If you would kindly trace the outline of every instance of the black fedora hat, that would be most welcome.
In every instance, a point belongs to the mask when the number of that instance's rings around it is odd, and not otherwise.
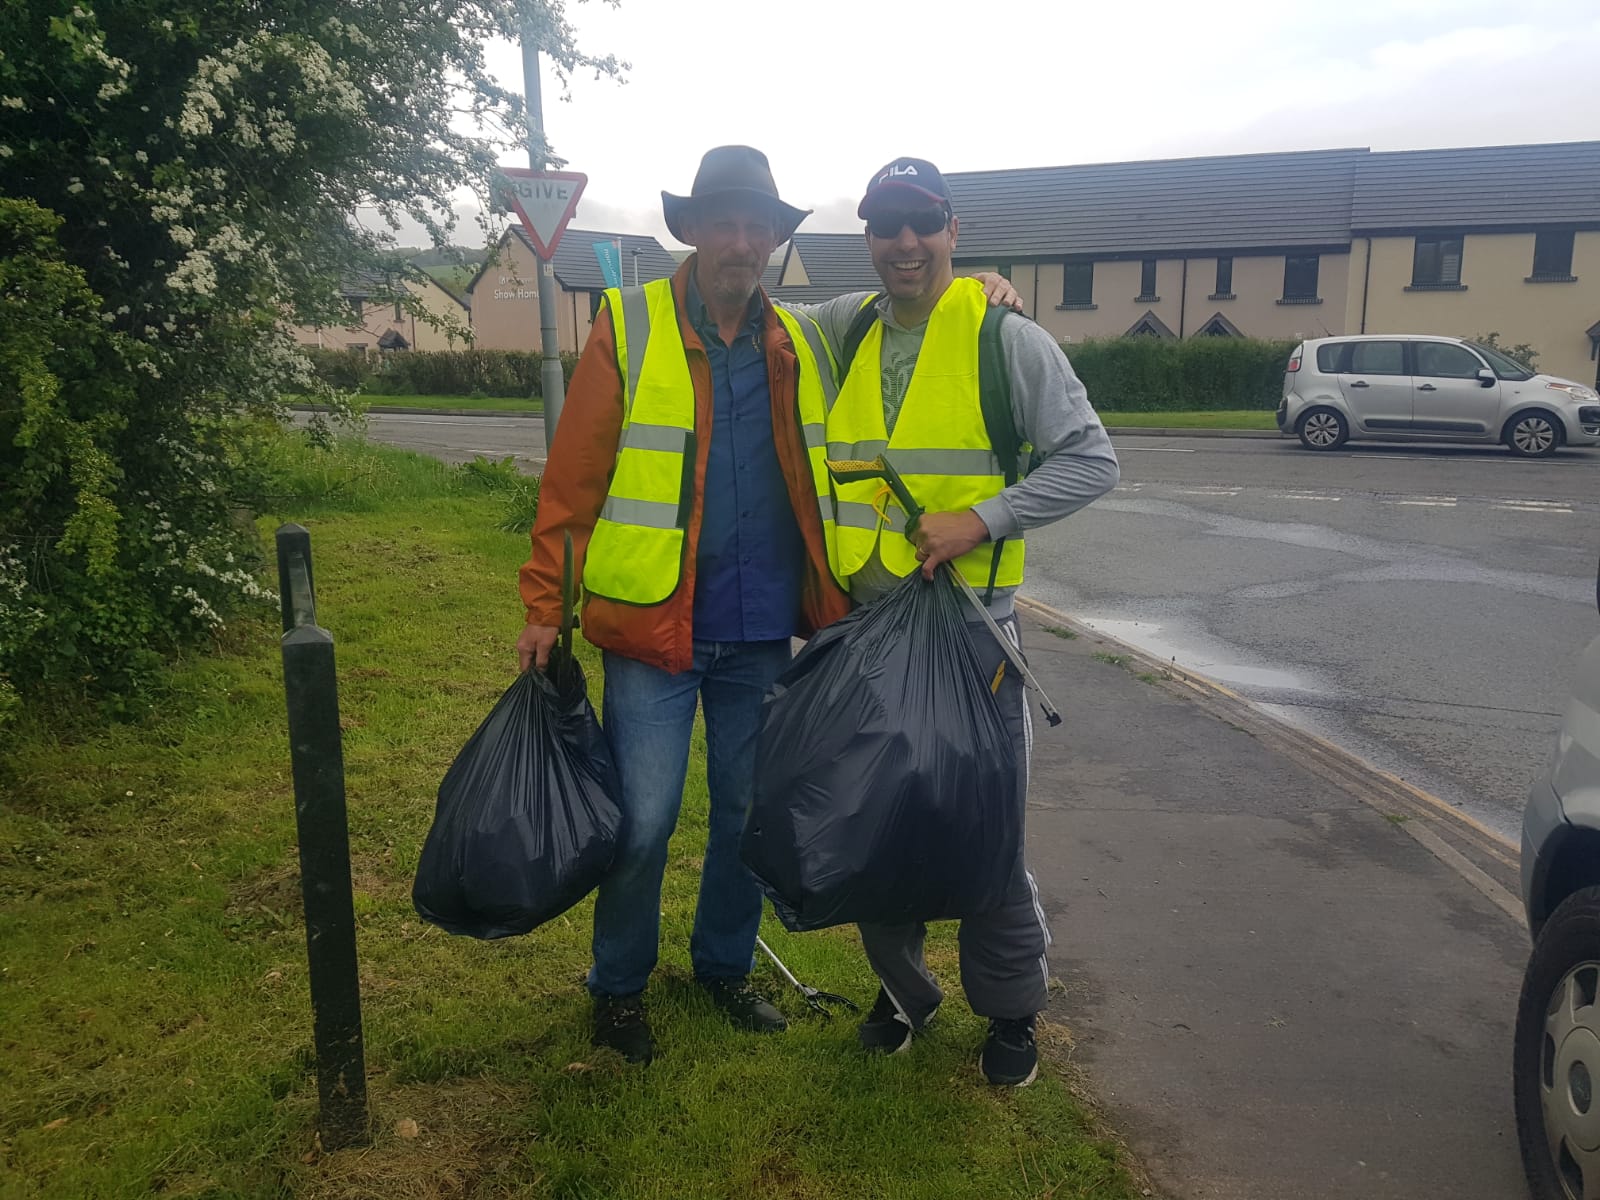
[[[739,195],[761,198],[773,206],[775,227],[779,244],[785,242],[811,210],[799,209],[780,200],[767,157],[758,150],[745,146],[734,145],[712,148],[703,157],[689,196],[678,196],[662,191],[664,220],[673,237],[687,244],[683,229],[683,221],[696,205],[712,196]]]

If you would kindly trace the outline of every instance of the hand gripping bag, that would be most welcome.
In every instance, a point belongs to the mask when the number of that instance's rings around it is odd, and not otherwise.
[[[582,669],[566,648],[552,650],[548,672],[526,671],[512,684],[458,755],[440,784],[434,821],[422,851],[413,890],[413,902],[420,917],[453,933],[491,940],[526,933],[568,909],[594,889],[612,862],[623,817],[614,796],[621,795],[611,755],[589,701]]]
[[[976,653],[954,585],[942,574],[930,583],[914,572],[892,592],[824,629],[809,642],[765,697],[758,745],[755,793],[741,843],[741,857],[761,882],[785,927],[797,932],[850,922],[891,923],[970,916],[1000,904],[1022,848],[1023,799],[1014,747]]]

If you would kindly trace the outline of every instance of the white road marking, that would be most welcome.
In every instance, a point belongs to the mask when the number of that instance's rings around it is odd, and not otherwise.
[[[1570,515],[1574,511],[1570,508],[1545,506],[1532,506],[1514,503],[1502,503],[1494,506],[1503,509],[1527,512],[1559,515],[1564,514]]]
[[[1119,446],[1117,451],[1122,452],[1136,451],[1179,453],[1195,453],[1195,449],[1187,448],[1178,448],[1135,446]]]
[[[1305,493],[1282,493],[1278,494],[1270,494],[1268,498],[1305,501],[1330,502],[1338,502],[1342,500],[1341,496],[1332,495]]]
[[[1379,503],[1398,506],[1456,507],[1456,501],[1452,500],[1447,501],[1437,500],[1384,500]]]

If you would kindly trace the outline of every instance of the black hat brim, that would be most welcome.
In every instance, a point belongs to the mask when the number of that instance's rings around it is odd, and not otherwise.
[[[727,196],[745,197],[771,205],[775,214],[775,229],[778,245],[788,241],[799,225],[813,211],[792,206],[767,192],[751,188],[728,188],[710,192],[701,196],[678,196],[662,191],[663,215],[670,234],[681,243],[690,244],[684,234],[684,221],[695,211],[695,207],[710,199]]]

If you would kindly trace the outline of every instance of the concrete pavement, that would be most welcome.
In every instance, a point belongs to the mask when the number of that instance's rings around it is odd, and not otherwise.
[[[1208,687],[1037,608],[1025,617],[1025,643],[1035,672],[1067,717],[1058,731],[1037,724],[1029,819],[1029,856],[1055,936],[1052,967],[1064,986],[1049,1015],[1071,1030],[1074,1060],[1164,1195],[1183,1200],[1412,1200],[1423,1196],[1499,1200],[1525,1195],[1515,1141],[1510,1086],[1512,1023],[1527,944],[1516,913],[1514,856],[1501,840],[1396,780],[1271,719],[1222,689]],[[1069,641],[1046,627],[1079,632]]]

